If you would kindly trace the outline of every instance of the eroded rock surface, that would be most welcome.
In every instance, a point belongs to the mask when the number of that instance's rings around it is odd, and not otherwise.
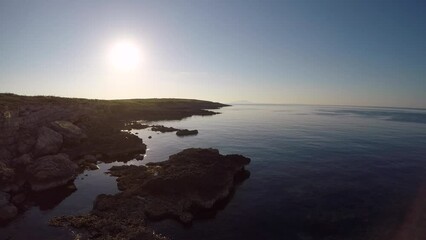
[[[83,140],[87,139],[87,135],[83,132],[83,130],[71,122],[67,121],[53,121],[51,125],[53,129],[61,134],[62,134],[65,143],[69,145],[77,144],[82,142]]]
[[[67,154],[59,154],[55,155],[51,155],[42,157],[37,159],[26,168],[26,170],[28,177],[28,181],[33,191],[39,191],[59,186],[64,185],[68,182],[76,177],[78,167],[76,163],[72,162]]]
[[[38,137],[37,140],[35,144],[34,155],[37,156],[42,156],[47,155],[54,154],[58,153],[63,143],[63,138],[61,134],[47,127],[43,127],[39,129]]]
[[[58,226],[68,226],[90,234],[86,234],[86,238],[91,239],[163,239],[147,227],[146,218],[152,218],[157,219],[170,217],[185,223],[191,222],[199,210],[213,208],[215,203],[228,197],[233,190],[240,177],[248,175],[244,167],[249,163],[251,159],[238,155],[221,155],[217,149],[196,149],[192,148],[173,155],[166,161],[158,163],[151,163],[146,166],[119,166],[110,168],[110,172],[113,176],[117,176],[118,187],[122,192],[115,195],[99,195],[96,200],[93,209],[89,214],[78,216],[58,217],[51,220],[51,225]],[[134,236],[144,236],[139,238]]]

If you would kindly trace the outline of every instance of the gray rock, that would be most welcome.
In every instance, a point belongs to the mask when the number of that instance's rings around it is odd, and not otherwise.
[[[71,161],[68,155],[64,154],[58,154],[56,155],[51,155],[43,157],[37,159],[31,164],[26,168],[26,170],[28,177],[28,181],[33,191],[39,191],[52,188],[59,186],[64,185],[76,177],[78,165]]]
[[[39,128],[39,132],[34,151],[34,155],[38,157],[39,156],[49,155],[58,153],[63,143],[63,138],[61,134],[51,129],[46,127]]]
[[[52,128],[63,135],[64,141],[67,144],[74,145],[72,144],[77,144],[81,142],[86,139],[87,139],[87,135],[85,134],[84,134],[83,130],[71,122],[67,121],[55,121],[51,123]]]
[[[0,221],[7,221],[12,219],[17,215],[18,211],[18,209],[12,204],[6,204],[8,205],[1,206],[0,209]]]

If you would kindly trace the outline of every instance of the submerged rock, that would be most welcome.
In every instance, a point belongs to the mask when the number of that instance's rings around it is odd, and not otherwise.
[[[43,127],[39,129],[38,137],[35,145],[34,154],[37,157],[41,156],[54,154],[58,153],[62,146],[63,142],[63,138],[61,134],[47,127]]]
[[[181,129],[177,131],[176,134],[178,136],[185,136],[196,135],[198,134],[198,130],[191,130],[185,129]]]
[[[217,149],[186,149],[180,153],[170,156],[168,160],[160,163],[150,163],[145,166],[115,166],[110,169],[110,174],[117,177],[118,187],[122,192],[115,195],[99,195],[95,201],[93,209],[89,214],[78,216],[58,217],[51,220],[50,224],[56,226],[66,226],[80,229],[90,233],[87,239],[166,239],[156,234],[146,225],[146,218],[162,218],[171,217],[185,223],[191,222],[200,209],[209,209],[214,207],[215,203],[229,197],[237,182],[239,176],[247,172],[244,168],[251,160],[240,155],[221,155]]]
[[[28,181],[33,191],[39,191],[48,189],[63,185],[76,177],[77,169],[78,168],[76,164],[70,160],[68,155],[64,154],[59,154],[55,155],[51,155],[43,157],[37,159],[25,169],[28,175]]]

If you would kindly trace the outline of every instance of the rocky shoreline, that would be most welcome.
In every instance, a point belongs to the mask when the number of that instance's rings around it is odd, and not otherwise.
[[[51,220],[50,224],[54,226],[71,228],[78,235],[79,239],[168,239],[156,233],[148,226],[147,220],[154,219],[172,218],[186,224],[190,223],[198,213],[206,209],[211,209],[219,202],[230,196],[237,183],[247,178],[249,173],[244,168],[251,160],[240,155],[221,155],[217,149],[191,149],[184,150],[171,156],[166,161],[155,163],[150,163],[145,166],[118,166],[110,168],[110,174],[117,177],[117,183],[120,193],[113,195],[99,195],[94,204],[93,209],[90,213],[82,215],[57,217]]]
[[[227,105],[205,101],[176,99],[116,100],[95,100],[37,96],[37,97],[20,96],[12,94],[0,94],[0,223],[8,222],[25,209],[20,208],[21,204],[29,193],[45,190],[72,183],[76,176],[85,169],[96,169],[97,162],[127,161],[145,154],[146,146],[139,137],[123,131],[128,123],[143,120],[153,121],[162,120],[177,120],[196,115],[206,116],[217,114],[205,109],[216,109]]]

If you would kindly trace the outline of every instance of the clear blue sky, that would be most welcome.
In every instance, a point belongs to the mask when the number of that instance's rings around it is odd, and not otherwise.
[[[92,1],[34,0],[24,1],[0,0],[0,92],[10,92],[28,95],[52,95],[94,98],[140,98],[163,97],[194,98],[227,102],[242,100],[265,103],[291,103],[426,107],[426,1],[320,1],[227,1]],[[130,39],[141,49],[143,61],[137,70],[128,72],[117,71],[107,64],[107,51],[121,39]]]

